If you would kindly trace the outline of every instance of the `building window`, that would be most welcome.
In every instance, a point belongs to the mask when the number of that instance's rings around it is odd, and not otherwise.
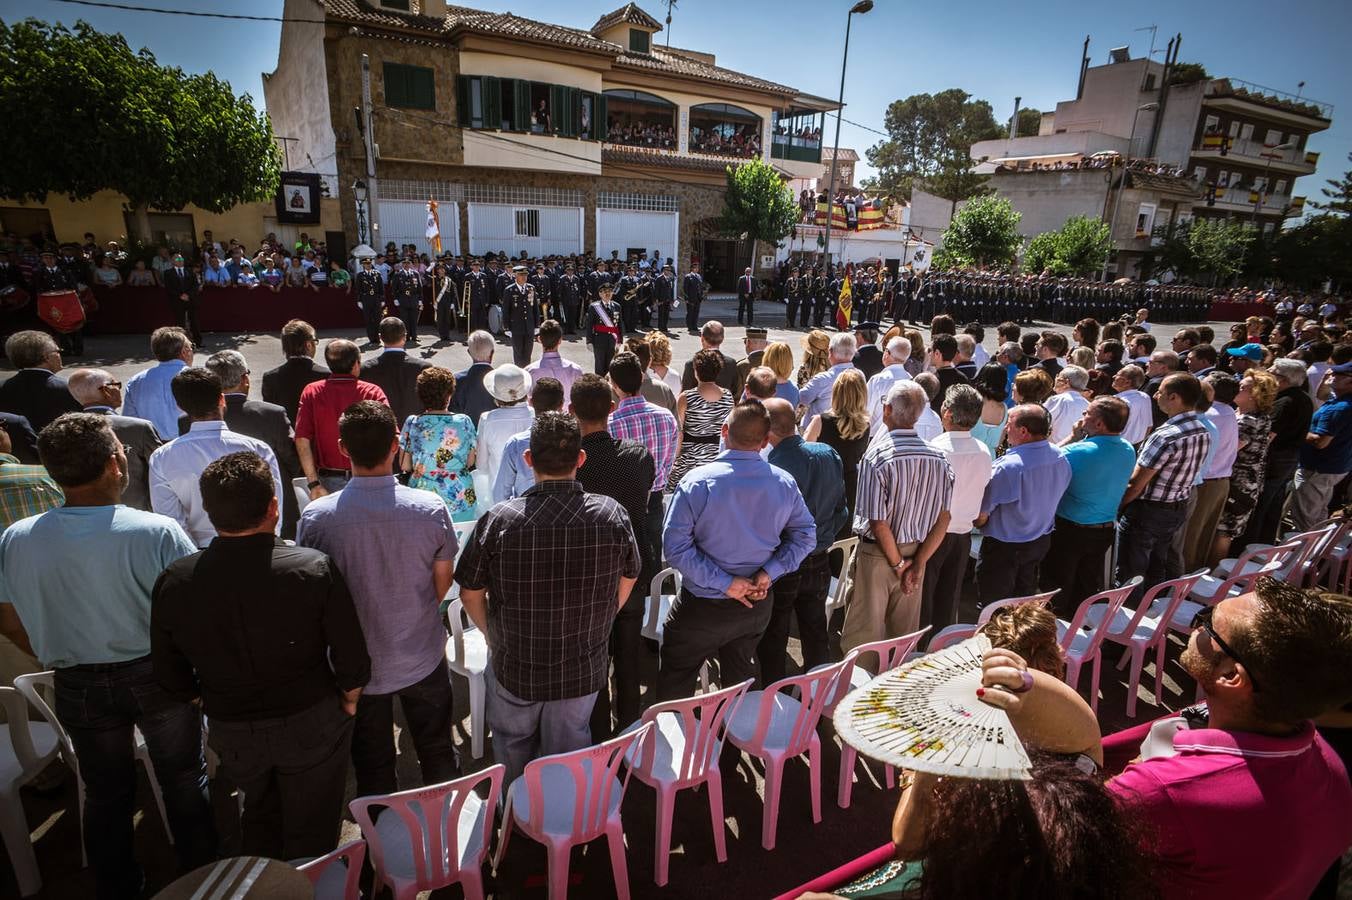
[[[1266,132],[1265,143],[1268,146],[1276,146],[1283,143],[1284,134],[1280,131],[1271,129]]]
[[[771,157],[812,162],[821,162],[822,113],[814,110],[791,109],[775,111],[772,115]]]
[[[747,158],[753,158],[761,155],[761,119],[750,111],[730,104],[712,103],[690,107],[690,147],[692,151]]]
[[[463,127],[557,135],[590,139],[596,129],[597,114],[604,116],[604,104],[597,95],[569,86],[477,75],[462,75],[457,79],[458,122]]]
[[[1254,125],[1251,123],[1245,123],[1241,125],[1239,137],[1243,140],[1247,141],[1252,139],[1254,131]]]
[[[1205,182],[1207,175],[1207,168],[1203,165],[1199,165],[1194,168],[1193,176],[1195,180]]]
[[[382,8],[398,10],[406,12],[410,11],[410,0],[379,0],[379,4]]]
[[[1260,193],[1265,192],[1267,185],[1267,180],[1265,176],[1258,176],[1254,177],[1253,190]]]
[[[383,66],[385,105],[395,107],[431,110],[435,109],[434,74],[433,69],[386,62]]]
[[[528,237],[537,239],[540,235],[540,211],[536,209],[516,209],[514,213],[514,229],[515,237],[520,238]]]
[[[1150,236],[1153,230],[1155,214],[1157,208],[1155,204],[1146,204],[1142,203],[1139,208],[1136,222],[1135,233],[1136,238],[1146,238]]]
[[[1229,124],[1228,133],[1231,138],[1237,137],[1240,126],[1240,122],[1237,120],[1232,120]]]
[[[677,146],[676,106],[671,102],[651,93],[633,90],[607,90],[605,94],[607,122],[607,142],[617,144],[674,150]]]
[[[1219,133],[1219,118],[1215,115],[1207,115],[1205,119],[1204,128],[1204,133]]]
[[[1270,237],[1273,233],[1275,229],[1275,223],[1270,221],[1263,224],[1263,233],[1264,237]]]
[[[650,53],[651,45],[651,33],[640,29],[630,29],[629,38],[629,48],[631,52],[646,54]]]
[[[1275,182],[1273,190],[1273,194],[1279,196],[1284,196],[1287,192],[1287,181],[1284,179],[1280,179]]]

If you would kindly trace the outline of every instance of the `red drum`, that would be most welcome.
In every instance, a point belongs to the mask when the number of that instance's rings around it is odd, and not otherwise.
[[[75,290],[42,292],[39,296],[38,305],[38,317],[54,330],[60,333],[71,333],[79,330],[85,324],[85,311]]]
[[[0,311],[9,312],[17,311],[26,307],[31,300],[31,297],[27,290],[17,285],[8,285],[0,289]]]

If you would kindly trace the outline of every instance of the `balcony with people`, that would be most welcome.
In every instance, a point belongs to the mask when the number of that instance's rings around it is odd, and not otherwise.
[[[689,113],[689,152],[741,158],[756,158],[762,155],[762,142],[761,138],[762,118],[749,111],[734,105],[719,103],[711,103],[692,106]]]
[[[789,109],[775,112],[772,117],[771,158],[813,163],[821,163],[823,113],[818,110]]]
[[[675,104],[654,94],[635,90],[607,90],[604,95],[606,103],[607,121],[606,142],[613,144],[650,149],[674,151],[678,148],[677,109]]]

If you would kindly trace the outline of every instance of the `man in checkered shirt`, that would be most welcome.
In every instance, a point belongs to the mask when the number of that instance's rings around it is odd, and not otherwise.
[[[1141,449],[1136,466],[1123,499],[1118,524],[1119,545],[1116,577],[1119,585],[1137,575],[1144,575],[1144,583],[1136,592],[1143,593],[1144,587],[1183,575],[1180,567],[1170,562],[1170,547],[1175,534],[1186,526],[1187,506],[1197,474],[1204,461],[1211,442],[1210,434],[1195,411],[1202,392],[1201,383],[1192,374],[1176,373],[1163,379],[1155,400],[1168,419],[1148,437]]]

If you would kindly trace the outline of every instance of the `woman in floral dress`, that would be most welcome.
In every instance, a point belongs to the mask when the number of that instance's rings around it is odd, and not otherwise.
[[[408,486],[435,492],[443,499],[455,523],[475,520],[476,496],[470,471],[475,461],[476,430],[468,416],[447,411],[455,389],[455,375],[446,369],[432,366],[420,372],[415,387],[426,412],[407,418],[400,435],[401,469],[409,475]]]
[[[1233,537],[1244,533],[1258,496],[1262,491],[1271,424],[1271,414],[1279,388],[1276,378],[1266,371],[1250,369],[1242,378],[1235,402],[1238,413],[1238,451],[1231,475],[1230,490],[1213,541],[1212,560],[1227,558]]]

